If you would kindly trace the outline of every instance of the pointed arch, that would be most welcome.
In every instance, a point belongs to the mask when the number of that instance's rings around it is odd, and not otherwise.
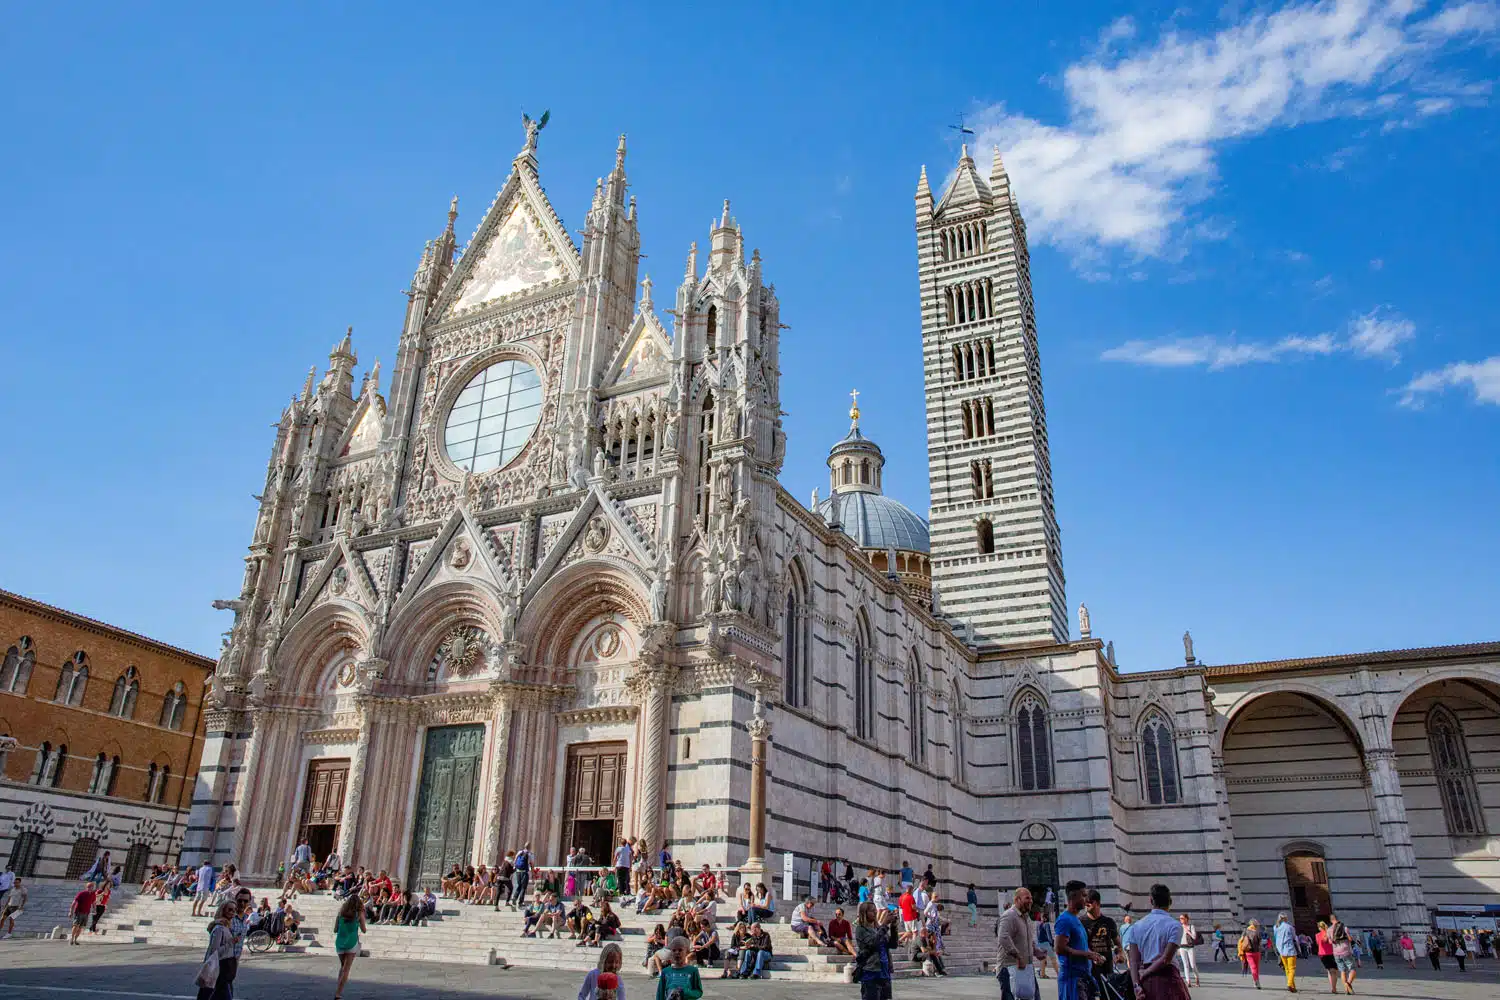
[[[1138,744],[1140,749],[1142,796],[1148,803],[1155,805],[1176,804],[1181,797],[1180,778],[1174,729],[1165,713],[1154,707],[1145,713],[1140,727]]]
[[[712,353],[717,352],[718,314],[716,305],[710,305],[706,317],[706,326],[705,343],[707,352]]]
[[[856,617],[853,632],[853,649],[855,717],[855,734],[862,739],[873,739],[875,712],[875,675],[873,665],[874,651],[871,644],[871,631],[864,610],[860,609]]]
[[[139,676],[134,665],[128,667],[114,683],[109,711],[111,715],[127,719],[132,719],[139,693]]]
[[[783,662],[784,697],[787,704],[796,707],[805,707],[809,703],[811,692],[810,645],[808,639],[809,617],[807,604],[810,592],[800,559],[795,556],[787,564],[786,585],[783,606],[784,613]]]
[[[1053,763],[1048,705],[1043,695],[1033,688],[1025,688],[1017,694],[1012,703],[1012,713],[1017,786],[1024,790],[1046,790],[1054,787]]]
[[[79,650],[64,665],[59,673],[54,699],[57,703],[74,707],[81,706],[86,691],[89,669],[88,658],[85,652]]]
[[[966,706],[956,678],[951,678],[950,683],[950,693],[954,766],[954,781],[960,785],[966,785],[966,770],[967,766],[965,740],[964,721],[966,717]]]
[[[1434,775],[1440,790],[1445,818],[1449,834],[1455,837],[1483,837],[1486,832],[1483,809],[1479,799],[1462,726],[1456,715],[1444,705],[1434,704],[1428,711],[1425,724]]]
[[[913,764],[925,765],[927,754],[926,707],[923,693],[925,685],[922,664],[914,648],[909,655],[909,667],[907,672],[909,759]]]
[[[988,518],[980,518],[976,524],[976,542],[978,551],[983,554],[992,554],[995,550],[993,524]]]
[[[35,660],[35,654],[30,636],[22,636],[17,644],[9,647],[0,666],[0,691],[21,695],[26,693]]]
[[[181,729],[185,716],[186,701],[185,684],[178,680],[164,698],[158,724],[162,727],[175,730]]]

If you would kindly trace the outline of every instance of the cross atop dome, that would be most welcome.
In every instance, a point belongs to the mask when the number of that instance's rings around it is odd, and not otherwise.
[[[851,421],[851,430],[858,428],[858,424],[860,413],[858,402],[859,390],[855,389],[850,392],[852,403],[849,413]]]

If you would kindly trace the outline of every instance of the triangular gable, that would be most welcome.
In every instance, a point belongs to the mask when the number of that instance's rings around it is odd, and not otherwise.
[[[973,161],[966,153],[961,159],[956,172],[934,214],[940,216],[946,211],[953,211],[972,206],[989,207],[992,197],[988,187],[980,177]]]
[[[377,393],[370,393],[361,399],[334,454],[341,458],[374,450],[382,439],[386,407],[384,399]]]
[[[455,574],[472,580],[476,576],[487,579],[501,594],[509,588],[511,571],[502,561],[485,532],[481,530],[466,507],[460,503],[452,512],[437,535],[427,547],[419,564],[411,573],[402,588],[391,614],[393,620],[447,567]],[[452,556],[459,541],[466,544],[467,551],[462,559],[455,561]]]
[[[603,385],[608,386],[622,383],[668,377],[672,347],[670,338],[653,311],[639,312],[609,367]]]
[[[638,569],[644,574],[649,567],[655,566],[656,558],[636,538],[637,531],[626,524],[597,484],[594,484],[533,575],[523,594],[522,605],[530,600],[559,567],[579,540],[584,528],[594,516],[602,516],[610,523],[613,537],[623,541],[625,551],[636,560]]]
[[[480,224],[443,291],[434,315],[449,316],[536,288],[578,278],[580,271],[579,253],[541,189],[528,164],[519,161]]]
[[[380,603],[377,590],[362,559],[349,545],[348,538],[341,536],[323,559],[317,571],[308,583],[286,623],[287,627],[299,620],[323,598],[353,601],[370,610],[376,609]],[[348,574],[337,583],[333,581],[334,575],[340,567]]]

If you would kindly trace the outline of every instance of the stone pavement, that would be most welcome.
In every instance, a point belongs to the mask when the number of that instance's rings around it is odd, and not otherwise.
[[[0,998],[7,1000],[59,1000],[116,997],[170,999],[194,997],[191,982],[201,954],[195,950],[128,944],[75,948],[51,940],[0,941]],[[357,961],[346,995],[347,1000],[466,1000],[480,996],[502,1000],[575,1000],[582,977],[579,973],[481,967],[364,958]],[[1404,1000],[1491,1000],[1500,994],[1500,963],[1488,959],[1464,974],[1446,966],[1442,972],[1364,969],[1356,985],[1360,996]],[[329,955],[247,954],[235,987],[236,1000],[295,1000],[331,997],[337,966]],[[706,998],[756,998],[760,1000],[851,1000],[859,995],[852,986],[789,981],[737,982],[706,979]],[[905,980],[894,984],[896,1000],[957,1000],[961,998],[998,998],[998,987],[991,976],[968,976],[937,980]],[[1259,995],[1237,973],[1207,972],[1203,987],[1193,990],[1193,1000],[1240,1000],[1288,996],[1275,980],[1265,979]],[[1300,996],[1326,996],[1326,984],[1316,963],[1304,961]],[[626,977],[630,1000],[651,1000],[655,983],[643,977]],[[1043,1000],[1056,998],[1055,980],[1043,982]]]

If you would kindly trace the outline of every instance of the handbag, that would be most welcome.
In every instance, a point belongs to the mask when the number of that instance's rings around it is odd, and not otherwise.
[[[1019,1000],[1039,1000],[1039,993],[1035,970],[1031,965],[1024,968],[1010,970],[1011,992]]]
[[[210,989],[215,987],[220,974],[220,962],[217,948],[213,946],[198,971],[195,982],[199,987]]]

